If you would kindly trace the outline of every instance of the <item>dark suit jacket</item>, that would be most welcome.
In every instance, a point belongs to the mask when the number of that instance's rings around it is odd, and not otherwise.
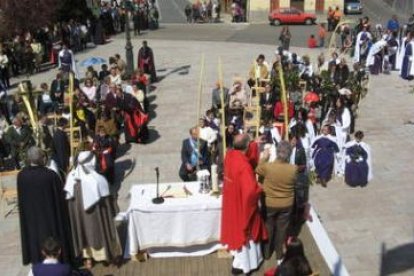
[[[191,164],[191,156],[193,151],[193,147],[192,147],[190,142],[190,138],[186,138],[188,139],[183,140],[182,144],[181,153],[181,159],[182,163],[180,169],[180,173],[184,173],[185,175],[186,169],[186,163]],[[201,158],[200,158],[203,163],[203,164],[199,167],[203,169],[208,168],[208,163],[209,163],[207,154],[208,150],[207,147],[207,143],[199,139],[200,143],[200,148]]]
[[[50,95],[53,102],[63,103],[64,99],[65,84],[63,80],[58,80],[56,79],[52,81],[50,89]],[[54,93],[61,93],[60,96],[58,96]]]
[[[212,107],[215,108],[221,108],[221,89],[215,88],[212,93]],[[227,105],[229,100],[229,89],[224,87],[223,89],[224,93],[224,104]]]
[[[274,94],[275,93],[270,92],[269,94],[270,94],[268,98],[266,98],[266,93],[262,93],[260,96],[260,106],[262,106],[270,104],[273,106],[275,105],[277,99],[276,98]]]
[[[12,152],[15,153],[20,150],[25,150],[34,145],[36,143],[35,142],[32,136],[32,131],[30,127],[23,125],[20,131],[20,135],[13,126],[9,127],[6,133],[6,141],[10,144]],[[23,143],[24,145],[22,146],[19,144]]]
[[[56,129],[53,136],[53,153],[52,158],[56,163],[59,169],[66,173],[67,170],[69,166],[70,154],[70,143],[66,133],[60,129]]]

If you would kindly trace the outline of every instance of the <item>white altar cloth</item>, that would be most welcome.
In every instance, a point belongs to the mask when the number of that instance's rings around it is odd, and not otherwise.
[[[152,257],[202,256],[213,252],[222,247],[219,243],[222,198],[213,197],[208,194],[199,194],[199,182],[188,182],[184,183],[170,183],[160,184],[159,192],[161,196],[168,187],[181,187],[185,186],[193,194],[184,198],[165,198],[164,204],[153,204],[152,200],[156,195],[156,184],[133,185],[130,192],[131,198],[130,205],[127,213],[128,223],[128,238],[127,245],[130,256],[134,256],[138,251],[147,250]]]

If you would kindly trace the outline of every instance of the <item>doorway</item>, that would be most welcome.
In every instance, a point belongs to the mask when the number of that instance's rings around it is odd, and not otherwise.
[[[302,11],[304,11],[305,4],[304,1],[306,0],[291,0],[291,7],[292,7],[296,8]]]

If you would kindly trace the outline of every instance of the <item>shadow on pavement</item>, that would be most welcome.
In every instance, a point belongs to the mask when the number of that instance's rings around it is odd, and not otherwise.
[[[383,276],[394,274],[403,273],[408,271],[414,268],[414,242],[406,244],[390,249],[386,249],[385,243],[382,244],[381,255],[381,260],[380,275]]]
[[[115,163],[115,172],[116,172],[115,176],[115,180],[113,185],[113,189],[111,189],[114,194],[117,194],[121,187],[121,184],[124,179],[134,170],[136,164],[135,160],[132,156],[131,159],[128,159],[120,161]]]
[[[160,135],[157,130],[153,128],[149,128],[148,130],[149,134],[149,137],[145,144],[150,144],[154,142],[160,138]]]
[[[188,75],[191,67],[191,65],[186,65],[182,66],[179,67],[175,68],[174,68],[170,70],[165,68],[158,69],[157,71],[160,72],[165,72],[169,71],[169,72],[162,76],[158,76],[158,82],[160,82],[164,79],[170,75],[177,73],[177,74],[182,75]]]
[[[123,144],[118,145],[116,152],[117,154],[117,158],[125,155],[131,148],[132,147],[131,144],[127,143],[123,143]]]

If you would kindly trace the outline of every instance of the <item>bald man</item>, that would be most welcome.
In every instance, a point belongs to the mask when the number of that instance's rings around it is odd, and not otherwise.
[[[266,230],[258,208],[258,203],[262,190],[256,181],[255,175],[252,167],[246,155],[249,145],[250,140],[248,134],[243,134],[235,136],[233,145],[234,149],[229,150],[226,155],[224,162],[224,176],[222,210],[221,237],[221,243],[227,246],[234,257],[232,268],[232,274],[247,274],[251,271],[257,269],[263,260],[260,243],[267,238]]]

